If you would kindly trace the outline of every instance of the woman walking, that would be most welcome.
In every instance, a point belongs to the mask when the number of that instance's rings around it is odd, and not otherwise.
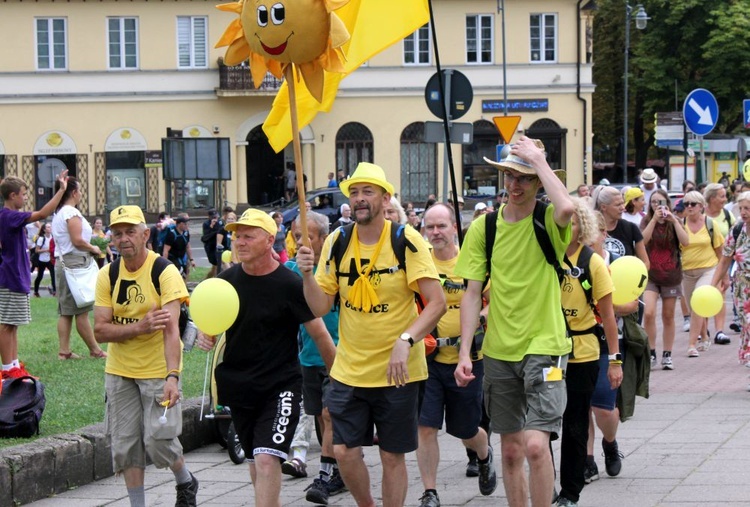
[[[88,316],[94,304],[82,308],[78,307],[68,286],[63,267],[82,268],[89,266],[101,252],[98,247],[90,243],[92,228],[77,208],[83,196],[80,183],[73,177],[69,177],[67,186],[52,221],[52,234],[55,241],[55,255],[62,269],[57,269],[58,305],[59,318],[57,326],[59,342],[58,358],[62,360],[81,358],[77,354],[73,353],[70,346],[70,337],[74,316],[77,331],[88,347],[91,357],[104,358],[108,355],[99,346],[95,339]]]
[[[49,270],[51,281],[51,287],[50,292],[52,296],[56,295],[56,286],[54,266],[51,261],[50,247],[50,243],[52,239],[51,232],[51,225],[48,223],[43,223],[40,230],[38,237],[35,244],[36,248],[35,251],[38,255],[37,268],[37,276],[34,285],[34,297],[40,297],[39,291],[39,287],[44,275],[45,270]]]

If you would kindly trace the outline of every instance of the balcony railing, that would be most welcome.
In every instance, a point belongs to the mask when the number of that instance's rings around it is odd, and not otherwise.
[[[224,91],[251,92],[255,93],[262,92],[277,92],[281,86],[282,80],[278,79],[268,72],[259,87],[255,87],[251,76],[249,66],[242,64],[235,66],[226,66],[219,62],[220,84],[218,91]]]

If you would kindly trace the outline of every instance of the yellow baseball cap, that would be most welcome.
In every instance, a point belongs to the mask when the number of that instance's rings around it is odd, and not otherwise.
[[[232,232],[236,231],[239,226],[247,226],[258,227],[273,235],[277,234],[278,227],[275,221],[266,213],[257,209],[250,208],[246,210],[236,222],[226,224],[225,229]]]
[[[639,198],[644,196],[644,192],[638,187],[630,187],[625,193],[624,200],[626,205],[635,199]]]
[[[138,224],[145,223],[145,219],[142,211],[139,206],[131,205],[125,205],[115,208],[110,215],[110,226],[121,224]]]
[[[394,186],[386,180],[383,169],[377,165],[365,162],[360,162],[355,171],[350,178],[340,182],[339,187],[342,192],[345,196],[349,197],[350,193],[349,189],[352,184],[365,183],[370,183],[381,187],[392,196],[394,193]]]

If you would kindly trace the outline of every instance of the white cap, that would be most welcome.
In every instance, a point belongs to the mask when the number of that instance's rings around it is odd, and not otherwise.
[[[483,210],[487,208],[487,205],[483,202],[479,202],[475,205],[474,210],[477,211]]]

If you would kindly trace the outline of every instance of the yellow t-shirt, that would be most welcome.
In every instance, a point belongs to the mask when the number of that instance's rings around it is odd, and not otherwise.
[[[566,316],[569,327],[572,331],[589,329],[597,323],[593,310],[586,299],[585,293],[579,280],[566,275],[561,287],[562,295],[561,300],[563,311]],[[594,252],[590,259],[588,270],[589,270],[592,288],[592,295],[595,305],[601,298],[613,292],[613,285],[609,271],[603,258]],[[581,363],[599,360],[600,348],[599,339],[593,334],[573,336],[573,350],[575,357],[569,359],[569,363]],[[569,259],[571,264],[575,266],[582,250],[582,245]]]
[[[685,229],[688,235],[689,241],[688,246],[681,246],[682,252],[682,266],[683,270],[688,270],[715,267],[718,263],[718,259],[714,249],[722,246],[724,242],[724,237],[718,227],[714,223],[713,240],[713,245],[711,245],[711,239],[705,223],[697,233],[693,233],[688,225],[685,223]]]
[[[441,280],[447,305],[447,311],[440,320],[437,327],[438,331],[436,338],[446,338],[459,337],[461,333],[460,324],[460,304],[465,291],[464,279],[453,275],[458,256],[446,261],[435,258],[433,253],[433,260]],[[438,353],[435,357],[435,361],[445,364],[458,364],[458,347],[445,346],[438,349]],[[480,351],[478,359],[482,358]]]
[[[95,306],[113,308],[113,324],[126,324],[139,321],[151,308],[155,304],[159,307],[178,299],[182,302],[188,298],[188,291],[182,278],[173,263],[166,267],[159,277],[161,297],[156,291],[151,281],[151,270],[157,254],[150,251],[142,267],[133,273],[128,271],[124,263],[120,260],[119,279],[115,284],[114,291],[111,290],[109,275],[110,263],[100,270],[97,281]],[[122,342],[109,344],[105,372],[123,377],[145,379],[166,377],[167,372],[166,361],[164,353],[164,338],[162,330],[150,334],[138,336]]]
[[[404,227],[405,239],[415,247],[415,253],[407,245],[405,258],[406,272],[399,270],[394,273],[374,273],[399,265],[390,242],[390,229],[386,233],[386,238],[370,278],[380,303],[366,313],[358,308],[353,308],[349,302],[349,291],[357,276],[354,264],[352,243],[358,238],[352,239],[341,261],[341,278],[337,280],[335,262],[331,260],[330,269],[326,267],[331,246],[338,234],[331,234],[324,244],[315,277],[324,292],[330,295],[340,294],[339,340],[336,357],[330,376],[347,385],[357,387],[387,387],[387,368],[394,344],[406,327],[418,317],[414,294],[418,289],[417,281],[422,278],[439,279],[429,251],[429,246],[417,231],[410,227]],[[420,340],[411,350],[408,363],[409,382],[419,381],[427,378],[424,343]],[[375,251],[376,245],[360,245],[361,266],[364,271]],[[386,220],[385,227],[391,228],[391,222]]]

